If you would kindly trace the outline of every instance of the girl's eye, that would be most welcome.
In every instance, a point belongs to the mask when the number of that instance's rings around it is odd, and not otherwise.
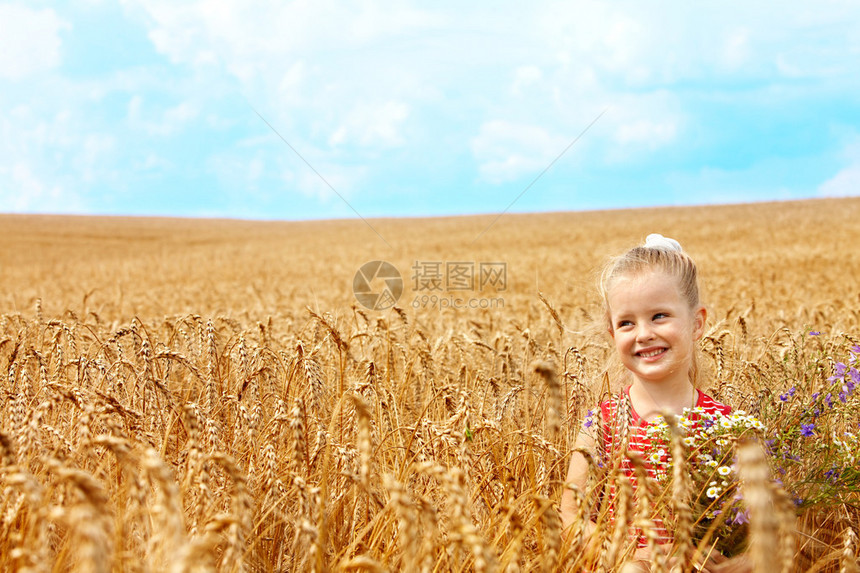
[[[632,321],[626,320],[622,320],[618,322],[617,327],[617,328],[621,328],[632,325]]]
[[[668,313],[664,313],[660,312],[662,313],[656,313],[653,318],[655,320],[668,317]]]

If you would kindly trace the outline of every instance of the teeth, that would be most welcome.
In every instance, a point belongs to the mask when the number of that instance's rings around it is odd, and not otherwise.
[[[640,353],[640,356],[645,357],[652,357],[657,355],[663,352],[663,349],[658,349],[653,351],[645,353]]]

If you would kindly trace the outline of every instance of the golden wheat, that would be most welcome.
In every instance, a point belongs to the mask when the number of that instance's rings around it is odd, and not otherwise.
[[[382,235],[401,239],[386,251],[360,221],[290,223],[0,216],[0,395],[0,569],[23,571],[485,571],[622,570],[633,551],[629,528],[641,527],[654,555],[653,572],[706,550],[689,542],[689,486],[679,463],[671,492],[632,494],[630,483],[594,459],[587,491],[575,491],[580,518],[563,536],[556,508],[574,438],[585,414],[616,381],[605,374],[612,348],[602,330],[593,278],[602,260],[657,230],[680,239],[699,263],[712,325],[702,344],[705,389],[730,404],[753,412],[810,362],[810,350],[798,342],[811,329],[822,331],[818,348],[827,354],[860,336],[860,262],[853,251],[860,242],[860,200],[613,212],[506,216],[476,245],[465,248],[490,220],[485,217],[374,222]],[[856,570],[858,511],[847,504],[797,518],[785,492],[772,489],[753,450],[745,450],[740,469],[749,473],[753,561],[826,571]],[[371,311],[358,306],[351,291],[353,275],[363,262],[388,259],[407,276],[415,261],[505,261],[509,274],[502,309],[417,308],[408,291],[391,311]],[[670,557],[656,544],[658,514],[671,521],[679,541]],[[613,525],[594,493],[609,490],[611,479],[619,496]],[[599,534],[587,540],[586,521],[596,522]],[[677,436],[672,443],[676,460],[684,447]]]

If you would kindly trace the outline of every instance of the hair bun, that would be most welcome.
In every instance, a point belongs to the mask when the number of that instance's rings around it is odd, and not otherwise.
[[[655,233],[647,235],[644,247],[663,250],[671,250],[680,252],[684,252],[679,242],[673,239],[664,236],[660,234]]]

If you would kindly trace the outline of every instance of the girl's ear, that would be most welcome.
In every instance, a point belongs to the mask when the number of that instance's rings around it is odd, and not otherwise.
[[[707,315],[707,312],[704,306],[700,306],[695,310],[694,319],[694,327],[693,332],[694,340],[699,340],[703,336],[704,332]]]

